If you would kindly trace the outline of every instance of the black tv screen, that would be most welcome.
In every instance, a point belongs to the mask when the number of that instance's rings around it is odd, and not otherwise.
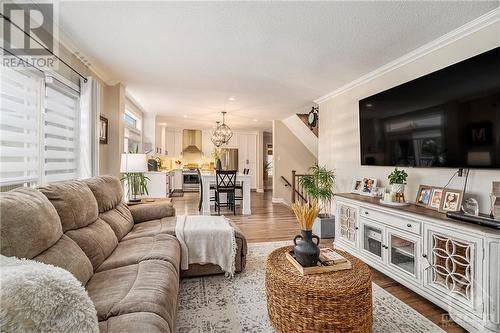
[[[431,167],[468,168],[500,168],[500,47],[401,85],[382,92],[359,101],[360,137],[361,161],[362,165]]]

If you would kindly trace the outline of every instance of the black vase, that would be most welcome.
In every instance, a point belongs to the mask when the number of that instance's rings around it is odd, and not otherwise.
[[[316,266],[319,259],[320,252],[319,245],[320,240],[318,236],[312,234],[312,230],[301,230],[301,234],[294,237],[294,252],[295,258],[303,267],[307,267]],[[312,240],[316,238],[316,243]]]
[[[216,162],[216,170],[220,170],[218,171],[222,170],[222,164],[220,159],[217,159]]]

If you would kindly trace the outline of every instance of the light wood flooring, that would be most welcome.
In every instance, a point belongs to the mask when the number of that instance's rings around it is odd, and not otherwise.
[[[280,204],[272,204],[271,200],[272,196],[271,192],[260,193],[252,192],[251,203],[252,215],[248,216],[241,215],[241,210],[237,209],[237,215],[233,217],[232,212],[225,211],[221,213],[236,223],[240,228],[247,238],[248,242],[266,242],[293,239],[294,236],[299,233],[299,229],[292,211],[286,205]],[[387,276],[372,268],[372,281],[414,309],[447,332],[468,332],[448,318],[447,312]],[[185,193],[183,197],[173,197],[172,201],[177,212],[177,215],[184,214],[194,215],[198,214],[198,193]],[[330,241],[324,239],[324,244],[330,244]]]

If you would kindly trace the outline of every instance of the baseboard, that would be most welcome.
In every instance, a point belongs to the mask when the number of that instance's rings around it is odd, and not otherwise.
[[[273,196],[272,201],[272,203],[278,203],[283,204],[288,206],[288,203],[282,198],[274,198]]]

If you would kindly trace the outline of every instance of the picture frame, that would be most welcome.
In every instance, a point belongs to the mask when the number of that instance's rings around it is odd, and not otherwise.
[[[108,142],[108,119],[105,117],[101,115],[100,114],[99,125],[99,143],[102,144],[107,144]]]
[[[463,191],[461,190],[448,189],[444,189],[442,198],[439,209],[439,212],[445,213],[449,211],[459,211],[461,210],[461,206],[463,199]]]
[[[369,196],[373,196],[374,192],[374,190],[377,186],[377,179],[370,177],[364,177],[362,181],[362,185],[360,194],[362,195]]]
[[[427,207],[438,211],[441,204],[442,197],[444,189],[440,187],[432,187],[431,190],[431,194],[429,203]]]
[[[362,186],[362,179],[357,177],[354,177],[352,181],[351,188],[351,193],[358,194],[362,193],[361,192]]]
[[[430,202],[432,190],[432,186],[426,185],[420,185],[417,194],[415,202],[416,205],[424,207],[428,207],[428,206]]]

